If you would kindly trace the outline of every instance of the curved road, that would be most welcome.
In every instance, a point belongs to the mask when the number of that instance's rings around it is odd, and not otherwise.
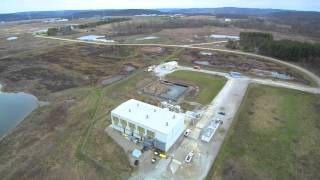
[[[193,47],[195,46],[208,44],[212,44],[224,42],[224,41],[219,42],[221,41],[210,43],[195,44],[183,45],[178,45],[158,44],[145,44],[141,43],[129,44],[106,43],[77,40],[71,39],[54,37],[42,36],[37,35],[34,37],[43,38],[57,40],[80,43],[94,44],[101,45],[107,45],[128,46],[148,46],[169,47],[184,48],[193,49],[204,50],[213,51],[224,52],[243,55],[259,58],[271,61],[288,66],[302,72],[310,77],[317,85],[317,87],[320,87],[320,77],[319,77],[313,73],[308,70],[296,65],[277,59],[265,56],[245,52],[237,51],[222,49],[211,48],[199,47]]]

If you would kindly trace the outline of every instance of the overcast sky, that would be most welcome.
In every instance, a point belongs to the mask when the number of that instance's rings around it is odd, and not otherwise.
[[[0,0],[0,13],[6,13],[28,11],[62,10],[87,9],[124,9],[135,8],[139,9],[148,8],[196,8],[207,7],[205,8],[214,7],[237,7],[260,8],[288,9],[295,10],[320,11],[320,0]]]

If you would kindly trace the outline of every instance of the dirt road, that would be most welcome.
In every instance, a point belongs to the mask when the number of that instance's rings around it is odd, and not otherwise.
[[[166,47],[170,47],[185,48],[192,49],[205,50],[221,52],[226,52],[230,53],[243,55],[260,58],[288,66],[302,72],[310,77],[316,83],[319,88],[320,86],[320,77],[319,77],[313,73],[308,70],[296,65],[283,61],[273,58],[265,56],[245,52],[237,51],[222,49],[209,48],[201,47],[194,47],[202,44],[198,44],[178,45],[158,44],[125,44],[111,43],[93,42],[77,40],[62,38],[55,37],[41,36],[34,36],[38,38],[43,38],[55,40],[59,40],[71,42],[80,43],[84,43],[102,45],[107,45],[128,46],[151,46]],[[222,42],[218,42],[216,43],[220,43]]]

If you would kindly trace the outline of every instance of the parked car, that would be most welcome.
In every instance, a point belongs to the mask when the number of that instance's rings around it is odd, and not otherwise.
[[[193,151],[189,152],[185,158],[185,162],[189,164],[190,162],[191,164],[191,161],[194,155]]]
[[[225,115],[227,114],[225,112],[221,111],[217,113],[220,115],[226,116]]]
[[[158,151],[154,151],[154,155],[157,156],[159,156],[160,153]]]
[[[191,131],[190,129],[186,129],[185,133],[184,131],[184,136],[187,137],[190,135]]]
[[[135,160],[134,163],[135,166],[138,166],[139,164],[139,160]]]
[[[194,69],[201,70],[201,66],[193,66]]]
[[[223,121],[219,119],[214,121],[216,122],[214,123],[219,123],[221,126],[223,123]]]
[[[153,164],[155,163],[157,159],[156,158],[152,158],[151,161],[152,165]]]

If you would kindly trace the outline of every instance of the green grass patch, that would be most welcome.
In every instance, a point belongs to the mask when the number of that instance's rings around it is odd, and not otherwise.
[[[245,100],[241,106],[237,116],[228,134],[216,160],[207,178],[208,179],[320,179],[320,174],[319,170],[320,166],[320,126],[319,122],[320,112],[320,95],[314,95],[292,90],[276,88],[259,85],[252,85],[249,89]]]
[[[111,124],[110,114],[111,110],[126,100],[130,98],[131,95],[135,94],[136,89],[136,85],[140,80],[146,76],[145,72],[139,71],[134,74],[120,81],[113,84],[102,89],[99,104],[95,109],[94,112],[93,120],[82,148],[81,150],[86,157],[85,161],[86,160],[92,161],[96,166],[102,169],[101,173],[108,173],[108,177],[115,179],[127,179],[132,171],[133,170],[129,163],[127,155],[125,151],[119,146],[114,142],[112,138],[108,136],[104,130],[107,126]]]
[[[182,71],[177,71],[167,76],[168,79],[174,81],[179,81],[190,84],[199,88],[199,92],[198,92],[194,95],[193,95],[186,97],[188,99],[186,100],[195,101],[204,105],[210,103],[216,95],[217,95],[224,85],[227,79],[219,77],[203,73],[198,72]]]

